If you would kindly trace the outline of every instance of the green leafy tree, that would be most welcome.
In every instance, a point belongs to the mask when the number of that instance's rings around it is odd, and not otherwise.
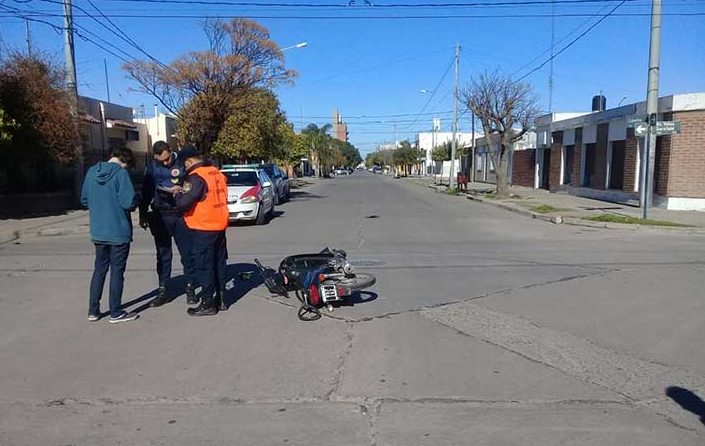
[[[233,108],[241,111],[230,115],[221,130],[213,146],[212,153],[228,161],[253,161],[282,159],[286,157],[285,143],[286,121],[285,116],[280,109],[278,99],[271,91],[259,88],[234,100]]]
[[[252,92],[254,88],[272,88],[282,83],[292,82],[297,73],[284,67],[284,55],[265,27],[251,20],[233,17],[230,21],[210,20],[203,24],[208,43],[208,50],[188,52],[167,65],[154,60],[129,62],[123,65],[129,76],[140,85],[143,92],[153,95],[168,110],[178,117],[178,135],[180,141],[194,145],[208,153],[216,143],[223,129],[232,116],[244,111],[238,106],[249,103],[239,98]]]
[[[301,132],[311,150],[316,156],[318,160],[319,169],[319,175],[326,175],[333,163],[333,156],[332,139],[329,133],[332,129],[332,125],[328,123],[320,127],[312,122],[305,128]]]

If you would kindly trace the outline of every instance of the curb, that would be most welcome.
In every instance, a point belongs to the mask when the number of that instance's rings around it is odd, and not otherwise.
[[[611,229],[648,232],[665,233],[692,234],[705,234],[705,228],[689,227],[679,227],[655,226],[632,224],[597,222],[558,215],[553,216],[544,214],[535,213],[528,210],[517,208],[513,206],[471,195],[465,195],[468,200],[484,203],[521,215],[535,219],[556,224],[562,224],[603,229]]]

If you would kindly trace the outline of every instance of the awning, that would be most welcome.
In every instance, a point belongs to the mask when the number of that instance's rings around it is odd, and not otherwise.
[[[133,130],[137,129],[137,126],[133,123],[116,119],[106,119],[106,127],[109,128],[113,128],[117,127],[120,128],[124,128]]]
[[[81,113],[80,112],[79,117],[82,121],[93,124],[100,124],[101,122],[100,120],[87,113]]]

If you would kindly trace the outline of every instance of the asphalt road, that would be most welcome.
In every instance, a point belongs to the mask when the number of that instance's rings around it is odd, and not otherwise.
[[[0,247],[0,445],[168,444],[307,445],[559,445],[701,445],[705,440],[705,318],[705,236],[615,231],[547,224],[457,197],[437,193],[413,183],[365,173],[317,182],[297,191],[291,202],[278,206],[278,216],[264,227],[238,225],[228,230],[231,309],[212,318],[187,318],[183,295],[160,309],[147,308],[155,287],[154,252],[149,234],[137,229],[129,261],[124,301],[142,315],[136,322],[117,325],[86,321],[87,286],[92,269],[92,246],[85,236],[39,237]],[[378,283],[351,306],[339,308],[313,324],[297,321],[294,302],[269,296],[256,279],[242,280],[237,273],[254,270],[254,257],[274,266],[286,255],[319,250],[326,246],[345,249],[359,270],[376,274]]]

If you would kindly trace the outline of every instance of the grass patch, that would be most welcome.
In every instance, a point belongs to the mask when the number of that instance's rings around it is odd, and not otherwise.
[[[492,191],[494,192],[489,192],[482,194],[482,197],[488,199],[496,200],[507,199],[522,199],[521,195],[515,194],[510,194],[507,196],[502,197],[497,195],[496,192]]]
[[[550,205],[542,204],[543,205],[533,206],[532,205],[531,210],[537,213],[543,214],[547,214],[561,211],[565,211],[567,209],[556,208]]]
[[[582,219],[586,220],[598,222],[613,223],[632,224],[656,226],[679,227],[692,227],[694,226],[674,222],[658,220],[644,219],[628,216],[612,214],[603,214],[595,216],[585,217]]]

